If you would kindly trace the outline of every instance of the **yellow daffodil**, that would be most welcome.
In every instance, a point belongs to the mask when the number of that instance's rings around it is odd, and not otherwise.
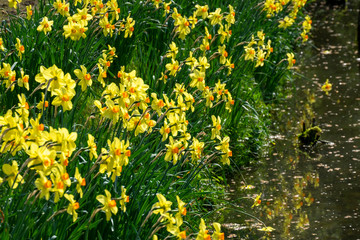
[[[250,207],[252,208],[256,206],[259,206],[261,203],[261,198],[260,200],[262,193],[261,193],[258,195],[257,196],[254,201],[254,204]]]
[[[29,89],[29,75],[24,75],[24,72],[21,68],[21,78],[18,79],[18,82],[17,82],[20,87],[25,87],[28,91]]]
[[[201,221],[199,227],[199,232],[197,236],[196,240],[211,240],[211,236],[208,234],[208,230],[206,230],[206,226],[204,221],[201,217]]]
[[[69,20],[68,24],[63,26],[64,32],[63,34],[65,37],[66,40],[69,36],[71,40],[76,41],[81,39],[82,38],[86,38],[86,34],[84,33],[89,29],[82,24],[83,23],[70,21]]]
[[[163,16],[167,16],[165,15],[170,13],[170,11],[171,7],[169,6],[173,3],[171,1],[167,3],[165,2],[163,5],[164,12]]]
[[[134,30],[135,20],[132,20],[134,19],[130,17],[130,14],[129,14],[126,20],[125,29],[125,34],[124,38],[131,37],[132,37]]]
[[[210,63],[209,65],[207,58],[205,56],[203,57],[199,57],[198,62],[199,67],[201,71],[204,71],[210,67]]]
[[[41,32],[42,31],[46,34],[52,30],[52,26],[54,21],[49,21],[47,17],[44,17],[42,21],[38,27],[37,26],[37,31]]]
[[[179,141],[174,142],[173,138],[170,135],[169,140],[169,144],[166,144],[167,150],[165,157],[165,161],[169,161],[173,160],[173,164],[175,165],[177,163],[181,149],[182,143]]]
[[[254,61],[255,57],[255,53],[256,53],[254,48],[250,47],[245,47],[245,60],[249,60]]]
[[[1,51],[5,51],[4,43],[2,38],[0,38],[0,49]]]
[[[51,180],[50,180],[45,176],[44,172],[40,171],[38,172],[40,176],[39,178],[35,180],[35,184],[36,186],[40,191],[40,198],[45,197],[46,200],[49,200],[50,196],[50,191],[52,191],[52,184],[53,184]]]
[[[221,13],[221,8],[218,8],[214,11],[216,12],[211,12],[208,17],[209,20],[210,18],[210,23],[211,25],[215,25],[221,23],[221,21],[223,17]]]
[[[78,217],[78,213],[75,211],[80,207],[79,203],[74,200],[74,196],[71,194],[64,194],[64,197],[70,202],[67,208],[67,213],[73,216],[73,222],[75,222],[76,221]]]
[[[179,16],[175,22],[176,31],[179,35],[179,38],[183,40],[185,39],[186,35],[188,35],[190,32],[190,23],[186,17]]]
[[[87,68],[86,70],[85,66],[82,65],[80,66],[81,70],[79,69],[75,69],[74,72],[77,77],[80,81],[79,84],[81,87],[82,91],[85,91],[87,87],[92,85],[92,81],[90,73],[87,73]]]
[[[208,38],[204,37],[206,38],[203,38],[202,43],[200,46],[200,50],[204,52],[204,53],[209,50],[210,50],[210,44]]]
[[[22,2],[22,0],[8,0],[9,4],[9,7],[12,8],[17,9],[17,4]]]
[[[129,196],[126,195],[126,188],[123,187],[125,186],[121,186],[121,197],[119,201],[120,202],[121,210],[124,212],[126,212],[126,207],[125,203],[128,203],[129,201]]]
[[[119,7],[118,6],[117,0],[111,0],[106,3],[106,5],[107,5],[109,9],[108,11],[110,10],[111,17],[111,21],[117,20],[116,21],[119,19],[120,10],[121,11]]]
[[[66,186],[63,181],[58,170],[52,170],[53,174],[50,175],[51,179],[52,183],[53,181],[54,186],[52,190],[55,194],[54,199],[54,203],[57,203],[62,196],[63,198],[64,193],[66,190]],[[54,167],[53,169],[55,169]]]
[[[277,27],[282,28],[284,28],[285,29],[290,26],[293,25],[294,21],[294,19],[293,18],[289,18],[287,15],[284,19],[279,21],[279,26]]]
[[[208,12],[209,8],[208,5],[201,6],[197,4],[196,6],[195,4],[196,10],[197,8],[196,13],[197,14],[195,15],[200,16],[204,19],[206,19],[208,16]]]
[[[225,238],[224,233],[221,232],[221,225],[219,223],[215,222],[214,221],[213,225],[215,229],[214,234],[213,232],[212,239],[215,240],[224,240]]]
[[[19,174],[18,169],[18,164],[14,159],[12,162],[12,165],[8,164],[4,164],[2,167],[3,172],[7,175],[6,181],[7,179],[9,186],[9,187],[14,189],[17,188],[18,184],[18,183],[23,181],[22,176]]]
[[[326,80],[326,81],[322,86],[321,88],[323,92],[324,91],[326,94],[327,96],[329,92],[330,91],[332,90],[332,84],[328,82],[330,81],[327,79]]]
[[[212,115],[212,122],[213,124],[211,132],[212,133],[211,135],[211,139],[215,139],[216,137],[220,135],[220,131],[222,127],[221,124],[221,120],[219,115],[216,119],[216,116]]]
[[[110,35],[111,38],[115,29],[115,25],[114,25],[110,23],[108,18],[106,14],[105,16],[100,19],[99,26],[101,26],[102,27],[104,36]]]
[[[97,146],[95,142],[94,143],[95,138],[90,134],[88,134],[88,139],[87,143],[90,150],[90,160],[94,159],[93,158],[97,159],[98,157],[97,150]]]
[[[19,38],[16,38],[17,43],[16,44],[15,46],[18,52],[18,55],[21,61],[22,58],[22,54],[26,53],[25,52],[25,48],[22,44]]]
[[[261,49],[259,48],[256,54],[256,59],[257,59],[255,67],[263,66],[264,64],[265,56],[265,52]]]
[[[168,137],[168,136],[171,132],[171,128],[169,126],[168,121],[166,118],[164,121],[164,125],[162,126],[160,130],[160,134],[162,135],[162,141],[165,141]]]
[[[177,47],[175,42],[173,42],[169,45],[170,49],[170,50],[167,51],[166,56],[166,57],[175,59],[178,52],[178,47]]]
[[[75,21],[80,23],[81,25],[86,26],[88,25],[88,21],[89,21],[93,18],[92,15],[88,14],[88,9],[86,8],[82,8],[84,9],[77,9],[77,13],[73,15],[73,20],[75,20]]]
[[[63,16],[68,17],[70,16],[69,10],[70,6],[69,3],[64,2],[66,1],[56,0],[57,1],[53,3],[54,8],[56,9],[57,13],[59,13]]]
[[[129,146],[129,141],[121,140],[119,138],[115,137],[112,143],[108,138],[108,144],[110,148],[109,152],[110,162],[108,166],[108,171],[112,170],[112,168],[117,166],[118,165],[123,166],[127,166],[129,161],[129,157],[131,156],[131,150],[126,148],[130,147]]]
[[[221,138],[219,135],[216,136],[220,141],[219,145],[214,148],[222,152],[222,156],[221,161],[223,164],[231,165],[230,164],[229,156],[230,158],[232,156],[232,152],[229,148],[229,144],[230,138],[227,136],[222,139]]]
[[[27,6],[26,5],[27,16],[27,20],[30,20],[33,14],[32,7],[31,5]]]
[[[157,192],[156,196],[158,200],[159,201],[152,206],[153,212],[153,214],[163,214],[171,210],[172,201],[167,201],[165,197],[162,194],[158,193]]]
[[[116,201],[113,199],[111,199],[111,193],[107,190],[105,188],[105,195],[99,195],[95,198],[102,204],[103,204],[102,210],[105,212],[106,216],[106,221],[109,221],[111,217],[112,214],[116,215],[118,211],[118,207],[116,205]]]
[[[195,138],[193,138],[193,142],[191,146],[190,147],[192,150],[191,155],[192,153],[192,159],[193,161],[197,160],[201,158],[205,143],[204,142],[200,142]]]
[[[152,0],[152,1],[156,8],[159,8],[159,4],[162,3],[162,0]]]
[[[232,32],[229,28],[230,28],[230,24],[226,24],[224,30],[224,26],[220,23],[220,27],[218,31],[218,33],[220,36],[220,40],[221,44],[223,44],[225,40],[225,38],[228,42],[231,36]]]
[[[195,71],[189,75],[192,80],[190,83],[190,87],[197,87],[197,89],[202,90],[200,91],[204,90],[205,86],[205,72],[195,69]]]
[[[48,101],[44,101],[44,97],[45,97],[44,93],[41,93],[42,99],[36,106],[36,108],[42,111],[44,110],[42,109],[45,109],[49,107],[49,103]]]
[[[275,229],[271,227],[264,227],[257,230],[260,230],[258,231],[271,232],[275,230]]]
[[[229,14],[225,17],[227,22],[230,24],[234,24],[235,22],[235,12],[233,6],[229,5],[228,8],[229,6]]]
[[[176,61],[173,59],[171,59],[172,62],[165,65],[167,66],[165,66],[168,71],[170,71],[170,75],[175,76],[176,76],[177,72],[180,71],[181,68],[179,67],[179,63],[176,59]]]
[[[221,64],[225,64],[226,60],[227,56],[228,58],[228,53],[225,49],[226,47],[224,44],[223,46],[219,46],[218,48],[218,52],[220,55],[220,62]]]
[[[288,68],[289,70],[292,66],[293,68],[293,66],[296,62],[296,60],[294,58],[294,54],[292,53],[287,53]]]
[[[178,213],[183,216],[186,216],[187,212],[185,205],[186,205],[180,198],[179,196],[176,196],[177,201],[178,205]]]
[[[82,198],[83,194],[82,188],[80,188],[86,186],[86,182],[85,178],[82,177],[79,172],[78,168],[76,166],[75,177],[75,178],[77,181],[76,189],[79,194],[80,194],[80,198]]]
[[[75,91],[72,90],[72,91],[67,90],[65,87],[61,87],[63,88],[53,90],[55,95],[56,95],[55,99],[53,100],[51,104],[55,106],[60,106],[60,104],[63,108],[63,111],[67,111],[72,109],[73,105],[71,101],[71,100],[75,95]]]
[[[198,62],[196,58],[194,57],[193,56],[193,52],[191,51],[190,50],[189,57],[186,59],[185,64],[190,66],[192,71],[193,71],[198,64]]]
[[[180,227],[183,223],[183,220],[181,216],[179,215],[178,215],[174,218],[169,218],[173,221],[169,221],[169,222],[167,225],[167,231],[170,233],[179,240],[184,239],[186,239],[186,231],[182,231],[181,232]]]

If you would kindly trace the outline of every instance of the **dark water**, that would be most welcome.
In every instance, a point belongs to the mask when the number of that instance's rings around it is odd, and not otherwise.
[[[356,36],[360,0],[349,1],[345,9],[333,9],[319,3],[311,3],[315,9],[313,14],[312,46],[303,49],[298,59],[299,67],[296,75],[302,75],[289,84],[289,95],[282,103],[275,105],[272,140],[274,145],[256,167],[248,170],[238,179],[234,179],[229,190],[229,198],[233,204],[222,218],[228,239],[257,239],[261,237],[273,239],[360,239],[360,79]],[[321,139],[327,141],[310,150],[302,150],[297,147],[297,136],[301,131],[303,121],[308,127],[312,118],[316,118],[316,123],[322,130]],[[332,85],[332,89],[327,96],[321,89],[327,78]],[[256,229],[263,227],[263,223],[276,229],[270,234],[261,232]],[[257,194],[262,193],[260,205],[248,210]],[[254,189],[244,190],[240,188],[245,185],[254,185]]]

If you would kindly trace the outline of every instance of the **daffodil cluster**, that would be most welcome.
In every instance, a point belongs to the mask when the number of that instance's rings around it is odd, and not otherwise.
[[[252,62],[256,61],[255,67],[260,67],[264,65],[264,61],[268,58],[273,51],[273,49],[271,46],[271,40],[268,40],[266,46],[265,43],[265,34],[262,30],[257,32],[257,37],[255,38],[253,34],[251,40],[244,48],[245,50],[245,60],[251,60]]]
[[[51,93],[51,96],[55,96],[51,104],[55,106],[62,106],[64,112],[72,109],[73,105],[71,100],[76,94],[75,90],[76,84],[75,79],[74,81],[69,73],[65,74],[62,70],[55,65],[51,66],[53,67],[47,68],[43,66],[40,67],[40,72],[35,77],[35,81],[41,84],[41,89],[45,89]]]
[[[264,4],[263,10],[267,12],[267,17],[269,18],[277,14],[285,9],[286,9],[287,12],[290,7],[290,10],[289,17],[293,19],[293,21],[296,17],[300,9],[304,7],[307,1],[308,0],[266,0]]]
[[[63,196],[70,202],[67,208],[67,212],[73,216],[73,221],[76,221],[78,215],[76,211],[80,206],[68,189],[75,189],[81,199],[83,196],[83,188],[87,185],[86,178],[82,176],[77,166],[72,181],[68,169],[75,169],[70,166],[70,162],[74,159],[73,154],[77,149],[76,142],[77,136],[76,132],[70,132],[65,128],[54,129],[52,126],[45,126],[41,121],[41,114],[35,119],[29,117],[29,105],[26,101],[25,94],[18,95],[19,103],[15,110],[9,110],[4,116],[0,116],[1,136],[1,153],[8,152],[15,156],[16,152],[23,151],[28,156],[28,160],[21,165],[21,170],[25,167],[36,172],[36,178],[34,182],[39,194],[39,198],[44,198],[49,201],[52,194],[54,196],[53,203],[57,203]],[[106,168],[110,174],[114,171],[116,176],[120,175],[116,171],[119,167],[119,160],[121,165],[126,165],[131,152],[127,150],[127,146],[115,138],[113,142],[108,141],[110,150],[105,152],[103,149],[104,160],[100,166],[100,172],[104,172]],[[6,178],[1,178],[1,182],[8,182],[9,187],[14,189],[18,187],[19,183],[24,183],[24,179],[19,170],[19,163],[14,160],[10,163],[5,164],[1,167]],[[88,134],[87,148],[79,149],[75,155],[85,150],[89,151],[90,159],[94,158],[98,158],[97,148],[94,137],[90,134]],[[104,205],[103,209],[108,217],[109,211],[116,214],[110,200],[105,202],[105,198],[100,195],[96,198]],[[122,192],[119,200],[122,211],[126,211],[125,203],[129,202],[129,198],[126,194],[126,189],[122,187]],[[109,198],[109,193],[106,193],[106,199]]]
[[[114,33],[119,33],[124,32],[124,38],[132,37],[134,30],[135,20],[128,15],[127,17],[120,20],[120,15],[121,11],[116,0],[106,1],[105,3],[101,0],[77,0],[74,2],[67,2],[63,0],[57,0],[53,2],[53,10],[56,14],[66,18],[65,24],[62,26],[63,30],[63,34],[66,39],[69,38],[74,41],[78,41],[82,38],[87,38],[86,34],[90,26],[98,25],[101,29],[104,35],[112,37]],[[45,16],[38,26],[37,31],[47,34],[52,31],[53,20],[49,20],[47,16]],[[32,9],[28,5],[27,10],[27,19],[30,20],[32,15]],[[16,1],[14,1],[15,7],[16,5]],[[76,9],[76,11],[72,11],[72,9]]]
[[[3,62],[2,65],[3,66],[2,68],[0,64],[0,77],[2,80],[2,84],[4,84],[8,91],[10,88],[12,92],[15,88],[16,84],[20,87],[25,87],[28,91],[29,89],[29,75],[24,75],[24,71],[22,69],[21,72],[21,77],[17,79],[17,75],[15,70],[12,70],[11,65],[8,63]]]
[[[167,200],[164,195],[159,193],[156,195],[158,201],[153,205],[152,210],[152,214],[156,215],[160,214],[160,218],[158,222],[165,224],[168,232],[171,236],[175,237],[179,240],[187,238],[186,230],[181,230],[181,226],[183,223],[183,217],[185,217],[187,213],[186,204],[176,195],[177,204],[177,208],[174,210],[170,209],[173,203]],[[221,232],[221,225],[218,223],[213,223],[215,230],[211,236],[206,228],[205,222],[202,218],[200,223],[199,230],[196,240],[211,240],[212,237],[213,240],[224,240],[224,233]],[[159,239],[155,234],[152,239]]]
[[[308,34],[310,31],[312,27],[312,21],[309,15],[305,16],[305,19],[302,24],[303,32],[302,30],[301,36],[303,40],[303,42],[306,42],[308,39]]]
[[[50,126],[46,126],[40,122],[41,114],[35,119],[29,118],[29,105],[26,101],[24,94],[18,96],[19,100],[18,106],[15,111],[10,110],[3,116],[0,117],[1,132],[2,133],[1,144],[1,153],[9,152],[14,155],[21,150],[28,155],[28,160],[21,164],[21,168],[27,167],[31,170],[35,170],[37,177],[35,181],[35,185],[39,192],[39,197],[49,200],[51,193],[54,193],[54,203],[58,202],[64,195],[66,189],[72,185],[67,169],[69,163],[69,159],[76,149],[75,143],[77,136],[76,132],[69,133],[66,128],[55,129]],[[9,187],[16,188],[19,183],[23,183],[24,179],[20,174],[18,169],[19,163],[13,159],[12,164],[3,164],[3,172],[8,176],[4,179],[9,183]],[[74,177],[81,180],[78,170]],[[85,187],[85,179],[78,183]]]

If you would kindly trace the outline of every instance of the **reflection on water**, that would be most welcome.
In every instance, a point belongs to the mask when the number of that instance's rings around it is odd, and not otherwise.
[[[230,239],[257,239],[261,237],[272,239],[360,239],[360,222],[358,218],[360,213],[360,88],[359,65],[356,61],[357,55],[356,34],[357,12],[360,6],[360,0],[349,1],[348,9],[342,10],[330,9],[320,3],[315,7],[313,37],[313,46],[303,50],[299,71],[305,78],[295,80],[296,88],[284,102],[274,110],[273,142],[274,146],[256,169],[249,169],[242,178],[233,180],[229,196],[234,208],[223,216],[222,222],[232,223],[224,225]],[[302,150],[297,147],[297,136],[301,131],[302,122],[309,126],[313,117],[322,130],[321,139],[325,141],[309,151]],[[261,222],[276,229],[272,232],[264,234],[256,229],[262,227]],[[332,89],[327,96],[321,89],[327,78],[332,85]],[[245,213],[239,209],[246,209],[254,203],[253,211]],[[258,193],[262,194],[258,202],[253,203]],[[245,227],[248,231],[242,231]]]

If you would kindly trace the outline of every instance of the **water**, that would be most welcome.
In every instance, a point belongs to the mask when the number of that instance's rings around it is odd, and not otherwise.
[[[319,3],[315,6],[316,12],[313,19],[312,42],[313,46],[307,47],[298,58],[299,68],[297,72],[302,75],[289,85],[295,84],[296,91],[290,90],[289,95],[282,103],[276,105],[273,114],[274,120],[272,140],[274,145],[256,167],[249,168],[239,179],[234,179],[229,189],[229,198],[233,204],[223,216],[221,220],[228,239],[257,239],[261,237],[273,239],[360,239],[360,95],[360,80],[356,38],[359,1],[350,1],[347,10],[331,9]],[[321,139],[326,141],[310,150],[298,149],[297,144],[297,136],[301,131],[303,121],[308,127],[313,119],[322,130]],[[321,89],[327,78],[332,85],[332,89],[327,96]],[[264,226],[260,221],[276,230],[269,234],[256,230]],[[262,193],[260,205],[248,210],[258,193]],[[245,190],[241,187],[248,184],[254,185],[254,189]]]

